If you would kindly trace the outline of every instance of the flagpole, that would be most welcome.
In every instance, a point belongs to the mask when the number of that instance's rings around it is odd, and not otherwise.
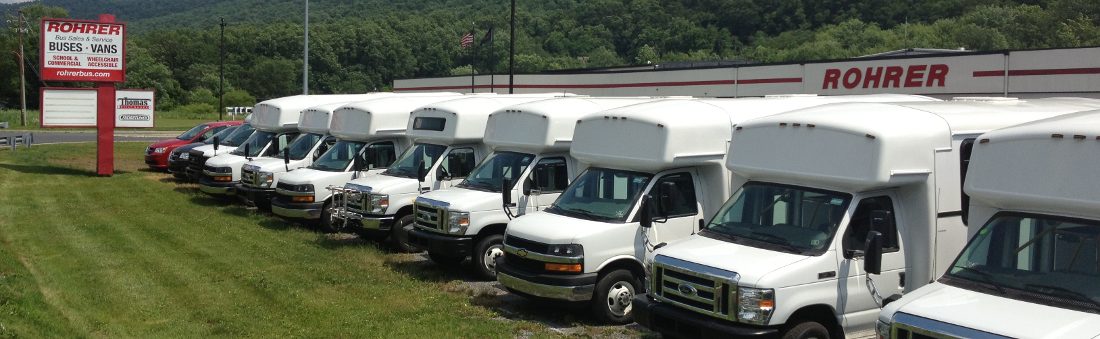
[[[475,24],[472,22],[472,28],[470,32],[471,36],[471,47],[468,52],[470,57],[470,76],[471,82],[470,93],[475,93],[475,74],[474,59],[476,55],[475,51],[477,47],[473,41],[476,36],[475,32],[476,32]]]
[[[490,70],[490,89],[491,93],[495,93],[495,67],[497,63],[495,56],[495,51],[493,41],[495,37],[493,31],[493,27],[491,26],[488,32],[488,41],[490,53],[490,59],[491,63]]]
[[[309,5],[308,7],[309,0],[305,0],[304,27],[304,37],[303,60],[303,95],[308,95],[308,83],[309,53]]]
[[[515,44],[515,26],[516,2],[515,0],[511,0],[510,36],[509,59],[509,88],[508,93],[511,94],[514,92],[514,66]]]

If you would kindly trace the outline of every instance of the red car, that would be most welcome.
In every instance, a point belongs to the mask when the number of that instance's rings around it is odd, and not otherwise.
[[[155,142],[148,147],[145,152],[145,163],[151,168],[155,170],[167,170],[168,164],[168,158],[171,152],[177,147],[196,142],[201,142],[227,127],[241,125],[243,121],[223,121],[219,122],[212,122],[200,124],[192,128],[173,139],[168,139]]]

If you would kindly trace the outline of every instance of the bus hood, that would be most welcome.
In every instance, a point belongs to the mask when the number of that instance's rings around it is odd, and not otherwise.
[[[449,204],[448,208],[451,210],[469,212],[476,212],[502,209],[502,199],[500,193],[488,192],[462,188],[447,188],[449,189],[438,190],[422,194],[421,197],[438,201],[445,202]]]
[[[881,320],[897,321],[914,317],[920,318],[921,328],[932,330],[948,330],[961,331],[963,336],[976,336],[982,334],[968,331],[978,331],[1003,336],[1023,338],[1093,338],[1100,335],[1100,314],[1096,314],[1037,304],[985,293],[972,291],[939,283],[935,283],[919,289],[887,306],[880,315]]]
[[[794,275],[787,276],[774,282],[761,282],[761,278],[771,273],[805,260],[810,257],[801,255],[762,249],[709,238],[700,235],[696,235],[682,241],[659,249],[655,254],[736,273],[740,276],[739,284],[767,288],[779,288],[807,282],[798,281]]]

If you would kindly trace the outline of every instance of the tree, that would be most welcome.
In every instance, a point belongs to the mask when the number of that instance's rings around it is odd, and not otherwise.
[[[225,105],[229,107],[254,106],[256,102],[256,98],[250,94],[246,91],[239,89],[235,89],[225,93],[224,98]]]
[[[635,64],[651,64],[658,61],[658,54],[656,49],[646,44],[639,48],[634,58]]]
[[[190,104],[207,104],[211,106],[216,106],[218,102],[218,97],[214,95],[213,91],[203,87],[199,87],[192,90],[188,93],[188,98],[187,102]]]
[[[625,61],[620,57],[611,49],[605,46],[601,46],[588,53],[588,57],[586,67],[606,67],[617,66],[625,64]]]
[[[155,89],[155,102],[159,109],[170,109],[184,99],[184,93],[179,84],[173,77],[171,72],[167,66],[152,57],[147,50],[139,44],[131,42],[127,45],[127,71],[126,82],[122,85],[127,88]]]
[[[247,88],[259,98],[274,98],[294,94],[300,89],[300,75],[301,63],[281,58],[274,58],[260,57],[246,72],[249,76],[241,78],[243,88]]]
[[[38,93],[43,83],[39,78],[35,69],[39,66],[39,50],[38,36],[40,35],[38,22],[43,18],[68,18],[68,12],[62,7],[46,6],[36,2],[21,8],[27,24],[27,31],[23,40],[24,61],[26,69],[25,76],[27,108],[38,106]],[[6,103],[13,106],[18,106],[20,92],[19,73],[18,69],[19,65],[14,53],[18,50],[18,40],[15,32],[5,23],[0,36],[0,59],[5,60],[0,62],[0,87],[0,104]],[[15,19],[12,15],[10,18]]]

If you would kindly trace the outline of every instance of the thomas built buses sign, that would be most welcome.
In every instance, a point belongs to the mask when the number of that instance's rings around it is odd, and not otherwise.
[[[150,90],[117,90],[115,101],[115,121],[116,127],[128,127],[149,128],[154,127],[154,91]]]

